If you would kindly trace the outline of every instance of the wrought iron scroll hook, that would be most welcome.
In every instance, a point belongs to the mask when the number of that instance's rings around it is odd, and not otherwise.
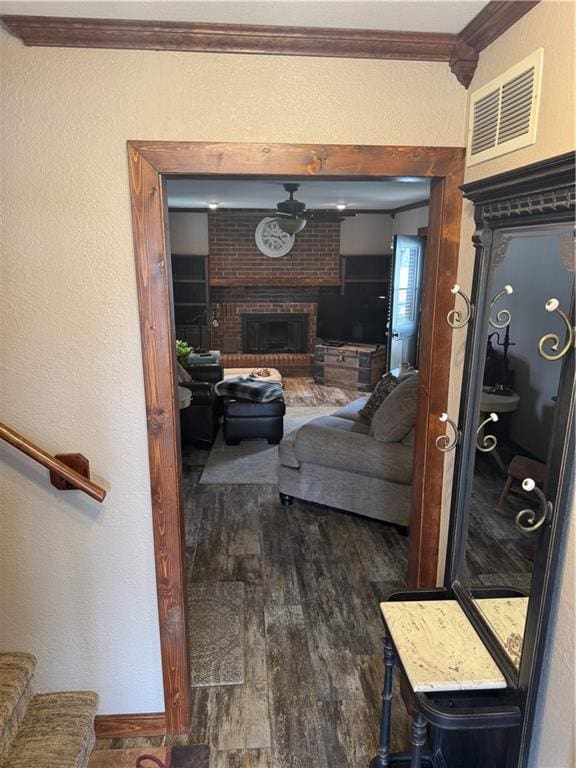
[[[493,435],[484,435],[483,430],[486,425],[491,422],[498,422],[498,414],[491,412],[488,418],[483,421],[479,426],[476,433],[477,435],[476,446],[478,450],[487,453],[493,450],[497,444],[497,438]]]
[[[456,423],[451,419],[449,417],[447,413],[442,413],[439,417],[439,421],[442,423],[447,423],[452,429],[454,433],[452,438],[447,434],[441,435],[436,438],[435,443],[437,449],[443,452],[453,451],[460,441],[461,437],[461,433]]]
[[[572,346],[576,346],[576,327],[574,327],[565,312],[560,308],[560,304],[558,298],[550,298],[545,305],[546,312],[554,312],[560,316],[566,327],[566,341],[563,347],[559,351],[560,342],[560,338],[558,334],[554,333],[549,333],[545,335],[539,340],[538,347],[539,354],[546,360],[551,361],[556,361],[564,357]],[[550,343],[550,348],[554,354],[547,352],[544,348],[547,343]]]
[[[516,515],[515,522],[517,529],[524,533],[531,533],[539,529],[547,522],[551,520],[554,508],[552,502],[548,501],[541,489],[537,487],[535,481],[531,478],[525,478],[522,483],[523,490],[528,493],[534,492],[538,498],[540,503],[540,510],[535,510],[528,508],[522,510]]]
[[[494,328],[503,329],[508,326],[512,318],[511,312],[507,309],[503,309],[497,312],[495,321],[490,315],[489,322]],[[499,299],[506,295],[510,295],[514,292],[513,288],[510,284],[506,284],[503,289],[494,296],[490,303],[491,311]]]
[[[461,296],[465,303],[465,311],[463,312],[455,307],[447,313],[446,320],[449,326],[455,329],[464,328],[473,316],[474,308],[468,296],[463,292],[458,284],[454,284],[451,289],[452,294]]]

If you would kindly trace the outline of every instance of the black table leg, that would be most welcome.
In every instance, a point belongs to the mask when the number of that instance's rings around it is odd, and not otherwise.
[[[385,671],[384,686],[382,696],[382,706],[379,743],[378,754],[373,759],[370,764],[370,768],[388,768],[391,764],[390,737],[392,698],[392,693],[393,673],[395,662],[395,654],[390,640],[387,636],[383,638],[384,650],[384,659]]]
[[[422,750],[426,741],[426,721],[423,716],[419,711],[415,710],[412,719],[411,738],[412,754],[410,768],[421,768]]]

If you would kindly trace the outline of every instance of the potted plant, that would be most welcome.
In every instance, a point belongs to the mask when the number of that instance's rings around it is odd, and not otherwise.
[[[191,346],[185,341],[176,339],[176,352],[178,361],[181,365],[185,365],[190,354],[193,350]]]

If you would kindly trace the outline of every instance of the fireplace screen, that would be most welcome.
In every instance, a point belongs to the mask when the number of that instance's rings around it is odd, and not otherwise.
[[[242,351],[249,354],[276,353],[290,353],[307,352],[308,316],[295,314],[251,314],[242,316]]]

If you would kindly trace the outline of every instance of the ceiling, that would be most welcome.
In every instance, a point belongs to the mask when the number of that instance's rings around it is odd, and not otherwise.
[[[171,0],[157,0],[153,2],[94,0],[78,0],[71,2],[0,0],[0,14],[13,14],[121,19],[130,19],[291,26],[309,26],[343,28],[396,30],[423,32],[459,33],[488,3],[474,0],[429,0],[425,1],[397,0],[191,0],[175,3]]]
[[[308,208],[334,210],[337,203],[345,203],[348,208],[356,210],[392,209],[429,198],[430,183],[427,179],[415,178],[400,180],[355,181],[314,179],[297,182],[301,185],[295,197],[306,204]],[[197,179],[176,179],[167,181],[169,207],[175,208],[207,208],[209,203],[218,203],[220,208],[248,208],[267,209],[274,208],[277,202],[289,198],[280,181],[253,181]]]

